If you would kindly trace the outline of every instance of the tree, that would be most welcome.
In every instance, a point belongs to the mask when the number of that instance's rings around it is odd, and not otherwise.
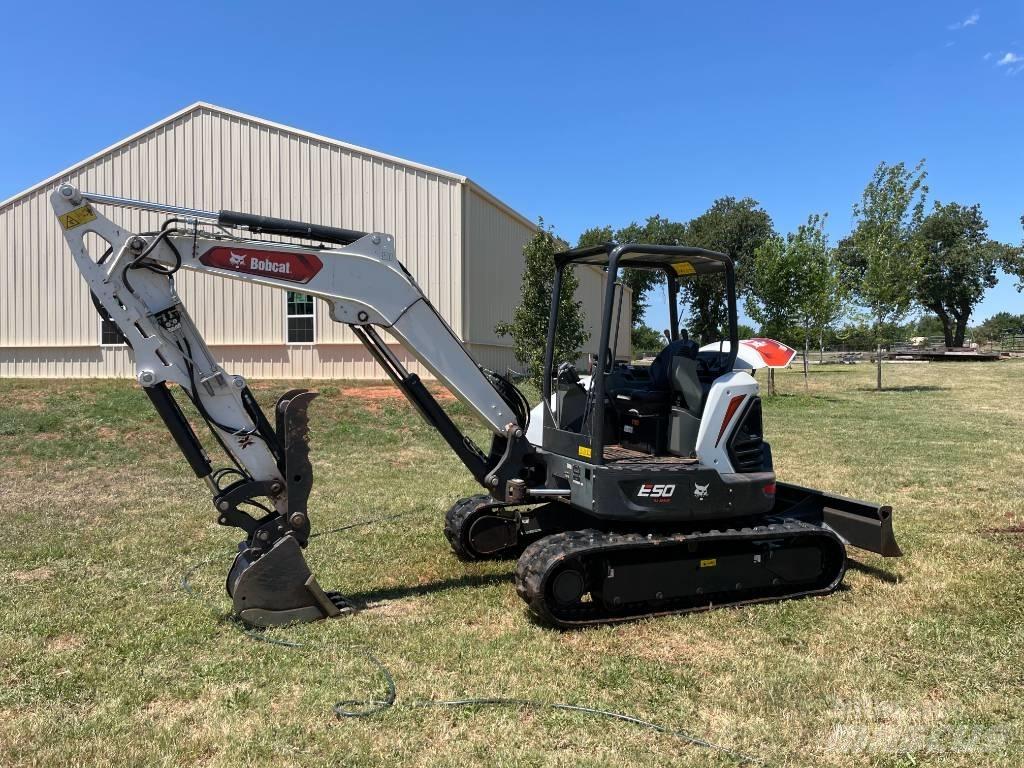
[[[631,334],[631,339],[634,358],[656,355],[665,345],[667,341],[664,335],[656,330],[646,325],[640,325],[633,328]]]
[[[706,212],[688,222],[680,238],[680,243],[726,253],[736,263],[738,296],[745,294],[755,259],[755,251],[775,234],[771,218],[760,206],[758,202],[750,198],[723,197],[715,201]],[[690,334],[706,343],[723,336],[728,315],[724,300],[724,284],[720,278],[709,276],[686,280],[681,286],[681,294],[688,303],[691,320]]]
[[[1019,334],[1024,335],[1024,314],[1013,314],[1003,311],[988,318],[977,327],[974,332],[975,340],[981,343],[998,342],[1005,334]]]
[[[622,244],[627,243],[646,243],[664,245],[677,245],[682,243],[686,229],[685,225],[679,222],[674,222],[657,215],[648,218],[642,226],[634,222],[615,231],[609,226],[591,228],[582,233],[576,247],[602,244],[612,241]],[[665,276],[661,271],[623,268],[620,272],[620,281],[631,290],[632,299],[631,314],[631,324],[633,328],[641,327],[648,305],[646,298],[651,289],[664,282]]]
[[[987,224],[977,204],[969,207],[954,203],[943,205],[936,201],[932,212],[924,218],[917,233],[923,257],[916,293],[921,305],[935,314],[941,320],[946,347],[963,347],[969,319],[974,308],[982,299],[986,290],[997,285],[997,269],[1006,259],[1008,248],[987,238]]]
[[[838,319],[843,305],[837,268],[823,228],[827,217],[815,214],[784,239],[775,234],[756,249],[756,256],[748,272],[746,306],[748,314],[773,334],[783,336],[794,326],[799,327],[802,333],[804,351],[803,362],[805,386],[808,382],[809,345],[812,331],[820,335]]]
[[[1024,242],[1023,240],[1020,248],[1008,248],[1004,251],[1000,266],[1007,273],[1016,276],[1018,280],[1015,287],[1018,292],[1024,291]],[[1020,219],[1020,223],[1024,228],[1024,214]]]
[[[565,248],[566,244],[555,236],[552,230],[540,218],[536,235],[523,247],[524,267],[522,275],[522,300],[514,312],[511,322],[501,322],[494,329],[499,336],[510,335],[514,342],[514,354],[519,361],[526,366],[531,380],[539,386],[542,378],[554,272],[554,254]],[[585,319],[581,302],[575,299],[578,280],[570,267],[564,271],[561,288],[554,357],[555,361],[576,361],[589,337],[585,329]]]
[[[853,206],[855,228],[849,240],[841,250],[846,275],[861,303],[869,312],[874,325],[877,366],[876,389],[882,389],[881,336],[884,325],[902,322],[913,305],[922,262],[921,245],[917,232],[924,217],[924,207],[927,194],[925,163],[922,159],[911,171],[902,162],[892,165],[883,162],[879,163],[859,202]]]

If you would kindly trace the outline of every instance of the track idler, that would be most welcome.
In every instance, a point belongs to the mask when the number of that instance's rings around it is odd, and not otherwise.
[[[242,541],[227,579],[227,591],[232,598],[235,614],[248,624],[263,627],[313,621],[338,616],[351,608],[340,594],[325,592],[312,574],[295,537],[286,534],[262,554]]]

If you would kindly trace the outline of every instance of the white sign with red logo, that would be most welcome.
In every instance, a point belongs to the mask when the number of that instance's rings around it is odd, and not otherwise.
[[[757,369],[764,368],[785,368],[791,363],[796,354],[796,350],[776,340],[765,338],[753,338],[740,340],[737,352],[737,367]],[[706,345],[700,348],[700,352],[719,352],[728,353],[730,349],[730,344],[727,340]]]
[[[237,247],[222,247],[218,246],[206,251],[198,260],[207,266],[265,277],[271,277],[297,283],[307,283],[323,268],[323,262],[314,254],[288,251],[274,251]]]

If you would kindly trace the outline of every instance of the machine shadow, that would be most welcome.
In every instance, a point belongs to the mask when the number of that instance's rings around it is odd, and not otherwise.
[[[901,582],[901,577],[891,572],[878,567],[866,564],[852,559],[848,559],[848,568],[852,569],[891,584],[896,584]]]
[[[418,585],[404,586],[350,593],[346,592],[345,596],[363,610],[373,610],[373,603],[404,598],[421,596],[458,589],[489,586],[511,582],[514,575],[510,572],[502,574],[468,575]]]

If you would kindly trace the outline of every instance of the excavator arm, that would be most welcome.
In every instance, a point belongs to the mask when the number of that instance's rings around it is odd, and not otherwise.
[[[307,444],[307,406],[316,394],[297,389],[283,394],[275,407],[273,425],[263,413],[243,377],[223,371],[175,291],[174,275],[183,269],[312,295],[328,303],[331,318],[348,326],[430,425],[434,426],[480,483],[500,500],[516,501],[531,470],[533,448],[525,437],[528,413],[521,395],[504,380],[480,368],[395,255],[394,237],[226,211],[210,212],[87,193],[65,183],[52,194],[51,203],[72,254],[98,309],[116,324],[132,351],[138,380],[197,477],[209,485],[219,523],[246,531],[226,584],[237,614],[249,623],[264,626],[337,616],[347,608],[341,596],[320,589],[301,553],[311,533],[307,502],[313,479]],[[376,329],[383,327],[470,409],[494,434],[488,454],[463,435],[415,374],[408,372]],[[167,384],[177,384],[193,404],[234,466],[215,469]],[[138,234],[127,231],[97,210],[98,204],[155,210],[171,215],[159,231]],[[250,233],[320,241],[316,247],[237,236],[230,228],[246,228]],[[107,244],[103,254],[89,253],[86,235],[91,233]]]

